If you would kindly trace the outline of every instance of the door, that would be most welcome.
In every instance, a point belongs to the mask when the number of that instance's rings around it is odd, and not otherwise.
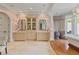
[[[0,12],[0,37],[4,37],[8,42],[10,39],[10,20],[8,16],[4,13]]]

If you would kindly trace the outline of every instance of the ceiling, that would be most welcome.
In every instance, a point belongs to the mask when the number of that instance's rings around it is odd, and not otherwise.
[[[72,12],[72,10],[76,8],[78,5],[77,3],[56,3],[55,5],[54,3],[53,10],[54,15],[59,16],[60,15],[64,15],[68,13]]]
[[[41,13],[47,13],[51,10],[50,9],[54,12],[51,13],[55,16],[58,16],[63,15],[70,12],[71,10],[72,12],[72,8],[73,9],[77,6],[79,5],[76,3],[1,3],[0,5],[4,6],[4,7],[13,12],[17,14],[22,13],[26,14],[24,15],[36,16],[40,14]]]
[[[23,13],[27,15],[39,15],[41,13],[47,13],[47,12],[49,8],[50,4],[46,3],[3,3],[5,4],[0,4],[4,6],[9,10],[17,14],[19,13]]]

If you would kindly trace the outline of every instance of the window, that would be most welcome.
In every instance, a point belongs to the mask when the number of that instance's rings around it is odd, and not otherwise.
[[[67,34],[71,34],[72,32],[72,19],[70,18],[68,19],[66,19],[66,28]]]
[[[72,17],[68,18],[65,19],[65,24],[66,28],[65,26],[66,31],[65,29],[65,34],[71,34],[75,36],[79,36],[79,15],[73,15]]]
[[[79,35],[79,16],[77,16],[76,21],[77,33],[75,34]]]

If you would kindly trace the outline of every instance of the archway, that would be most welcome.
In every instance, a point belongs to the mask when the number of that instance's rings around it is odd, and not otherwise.
[[[10,26],[11,28],[10,23],[11,22],[9,17],[6,13],[2,12],[0,12],[0,36],[4,37],[5,36],[8,42],[9,40],[10,42]]]

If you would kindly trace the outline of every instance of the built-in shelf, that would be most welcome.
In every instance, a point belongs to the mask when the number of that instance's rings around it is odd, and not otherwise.
[[[20,19],[17,24],[18,26],[17,27],[19,28],[16,28],[20,30],[15,30],[17,31],[13,32],[13,36],[15,40],[48,40],[49,38],[49,33],[46,29],[47,24],[45,19],[39,19],[37,22],[35,17],[26,17],[26,19]],[[37,27],[37,25],[38,25],[38,26]]]

